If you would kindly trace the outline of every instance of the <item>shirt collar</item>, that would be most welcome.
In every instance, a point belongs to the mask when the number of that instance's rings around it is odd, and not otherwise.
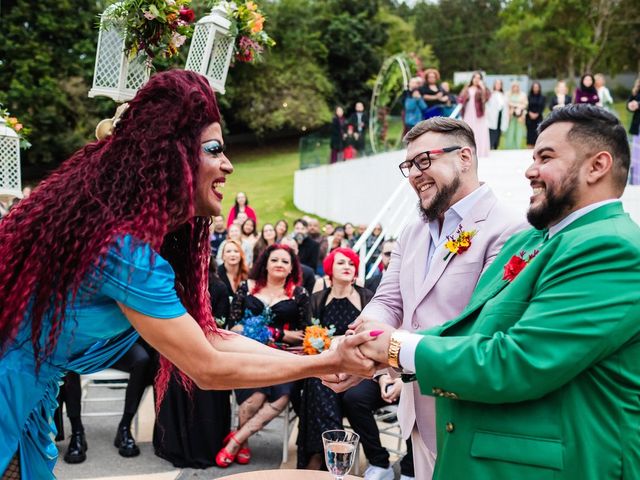
[[[620,199],[610,199],[594,203],[577,210],[568,215],[559,222],[548,229],[548,237],[550,238],[565,228],[576,220],[590,212],[604,205],[616,202],[620,202]]]
[[[430,234],[434,245],[438,245],[441,239],[448,234],[452,234],[460,223],[475,206],[482,196],[489,192],[489,186],[483,183],[476,189],[450,207],[445,213],[441,230],[438,218],[428,223]]]

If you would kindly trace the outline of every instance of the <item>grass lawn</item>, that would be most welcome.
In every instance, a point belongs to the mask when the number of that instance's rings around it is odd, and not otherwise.
[[[282,218],[288,221],[291,232],[294,220],[305,214],[293,205],[293,174],[299,167],[299,155],[297,141],[287,140],[277,145],[272,145],[251,147],[231,146],[228,155],[234,166],[234,173],[227,178],[223,203],[223,212],[226,216],[234,203],[236,193],[242,191],[246,193],[250,206],[256,210],[260,228],[266,222],[273,223]]]

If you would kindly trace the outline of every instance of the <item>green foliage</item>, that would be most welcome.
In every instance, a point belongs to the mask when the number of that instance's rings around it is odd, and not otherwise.
[[[340,104],[350,106],[359,101],[366,101],[371,96],[371,88],[367,82],[376,75],[382,64],[384,52],[388,37],[385,25],[378,16],[379,9],[377,0],[357,0],[346,2],[339,0],[329,0],[320,20],[323,33],[323,43],[328,48],[327,65],[330,78],[335,87],[335,101]]]
[[[113,107],[87,98],[94,63],[97,35],[95,24],[98,12],[96,2],[89,0],[41,0],[35,3],[24,0],[18,0],[11,2],[3,2],[0,20],[0,57],[2,64],[0,71],[0,102],[27,125],[32,126],[31,140],[33,147],[22,154],[23,161],[28,163],[60,161],[82,145],[91,136],[97,122],[112,112]]]
[[[450,78],[454,71],[484,70],[501,71],[503,59],[502,51],[503,45],[496,41],[495,33],[500,26],[499,14],[503,2],[499,0],[443,0],[439,2],[423,2],[416,4],[413,13],[413,19],[416,36],[426,44],[432,45],[434,54],[440,61],[440,70],[443,77]]]
[[[331,115],[326,100],[332,90],[332,86],[322,69],[308,58],[291,58],[280,52],[274,52],[266,56],[265,62],[255,66],[235,66],[234,83],[229,83],[228,95],[233,98],[230,109],[235,119],[241,121],[260,136],[268,131],[287,129],[303,130],[316,128],[331,120]]]

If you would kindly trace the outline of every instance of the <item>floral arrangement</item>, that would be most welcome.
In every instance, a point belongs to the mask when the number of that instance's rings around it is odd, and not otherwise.
[[[524,250],[517,255],[512,256],[511,258],[504,267],[504,271],[503,280],[513,281],[520,272],[524,269],[526,265],[530,263],[533,258],[539,253],[539,250],[534,250],[532,254],[527,255]]]
[[[313,319],[311,326],[306,327],[303,340],[303,352],[308,355],[313,355],[318,354],[330,348],[332,338],[335,332],[335,326],[325,327],[321,326],[319,319]]]
[[[447,260],[450,255],[459,255],[468,250],[471,245],[471,240],[477,232],[476,230],[468,231],[462,231],[462,226],[460,223],[454,235],[447,235],[447,242],[445,243],[445,247],[448,251],[443,260]]]
[[[19,137],[20,141],[20,148],[27,149],[31,147],[31,143],[29,142],[27,138],[31,131],[31,129],[26,127],[19,121],[17,117],[11,115],[8,110],[0,107],[0,115],[5,121],[7,126],[13,130]]]
[[[255,315],[248,309],[245,310],[244,316],[240,323],[242,327],[242,335],[264,344],[269,344],[273,342],[271,332],[268,327],[271,323],[272,317],[271,311],[267,306],[260,315]]]
[[[257,4],[253,0],[231,1],[224,0],[216,3],[225,9],[229,18],[232,20],[231,34],[235,36],[234,55],[234,59],[240,62],[253,63],[259,60],[263,51],[267,48],[275,45],[275,41],[264,31],[265,16],[259,9]]]
[[[114,5],[114,9],[109,14],[103,17],[105,29],[125,26],[125,52],[131,59],[139,52],[144,52],[152,60],[159,51],[166,57],[172,57],[192,34],[195,17],[194,11],[189,6],[192,0],[122,0]]]

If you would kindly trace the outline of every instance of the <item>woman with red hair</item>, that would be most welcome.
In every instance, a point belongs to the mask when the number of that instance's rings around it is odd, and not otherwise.
[[[288,246],[280,244],[269,245],[257,260],[251,272],[251,279],[241,285],[233,301],[230,316],[230,325],[233,331],[243,332],[242,319],[249,317],[262,316],[268,320],[267,326],[270,346],[282,349],[301,344],[303,337],[303,327],[309,323],[309,297],[307,292],[301,285],[301,267],[297,257]],[[239,407],[239,423],[238,430],[229,434],[225,440],[226,445],[221,449],[216,457],[216,462],[220,467],[225,468],[235,461],[242,464],[248,464],[252,455],[247,443],[250,436],[259,431],[285,408],[289,401],[294,383],[284,383],[256,389],[236,389],[236,397]]]
[[[357,318],[364,307],[373,297],[372,292],[355,284],[358,274],[360,260],[357,254],[349,248],[340,247],[333,250],[323,261],[324,272],[331,278],[331,286],[312,295],[311,304],[313,318],[319,320],[321,326],[335,328],[334,335],[345,335],[349,325]],[[322,432],[329,430],[341,429],[343,416],[340,406],[339,395],[323,385],[319,379],[309,378],[304,381],[299,410],[299,423],[297,467],[303,469],[320,469],[324,462]]]
[[[217,101],[205,77],[193,72],[177,70],[155,74],[121,113],[109,136],[81,148],[0,222],[0,437],[0,473],[3,478],[52,478],[56,455],[52,417],[55,409],[59,382],[68,370],[82,374],[101,370],[113,364],[141,336],[163,356],[157,380],[157,403],[162,402],[174,363],[181,371],[182,385],[189,389],[193,383],[204,389],[224,389],[268,385],[344,370],[346,366],[365,376],[373,372],[373,363],[359,356],[353,346],[374,336],[365,335],[349,342],[350,346],[317,358],[298,357],[216,329],[207,292],[210,216],[220,214],[222,196],[220,188],[234,169],[225,155]]]

